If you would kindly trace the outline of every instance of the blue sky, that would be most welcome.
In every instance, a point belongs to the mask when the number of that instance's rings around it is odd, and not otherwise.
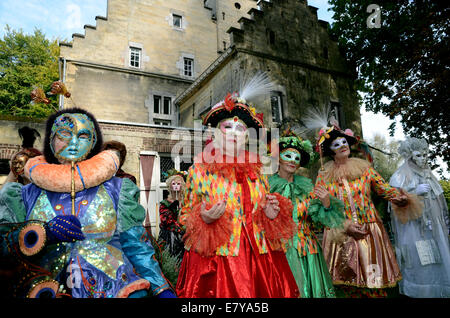
[[[95,16],[106,16],[107,0],[23,0],[0,0],[0,39],[4,36],[6,23],[13,29],[21,29],[26,33],[32,33],[35,28],[41,29],[48,38],[71,41],[73,33],[79,33],[84,34],[83,26],[86,24],[96,25]],[[362,118],[363,134],[364,138],[369,140],[376,134],[380,134],[384,136],[389,140],[395,139],[400,140],[404,139],[403,131],[399,123],[392,139],[388,134],[388,128],[392,121],[381,114],[375,114],[365,111],[363,106],[361,112]],[[318,18],[332,23],[332,12],[328,10],[329,6],[327,0],[309,0],[308,4],[318,8]]]

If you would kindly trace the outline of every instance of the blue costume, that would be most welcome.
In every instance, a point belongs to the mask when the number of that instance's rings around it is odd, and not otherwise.
[[[103,172],[112,170],[103,166],[105,157],[115,163],[118,158],[113,156],[113,151],[107,149],[76,167],[83,187],[77,190],[73,201],[70,191],[55,188],[48,169],[70,169],[69,165],[49,164],[41,157],[37,157],[35,162],[29,161],[25,167],[33,183],[24,186],[18,183],[6,183],[0,192],[0,219],[1,249],[0,258],[5,259],[11,258],[18,261],[16,279],[12,283],[12,297],[56,297],[67,295],[77,298],[130,297],[142,297],[148,294],[160,297],[173,297],[169,284],[163,275],[158,263],[154,257],[154,250],[142,224],[145,217],[145,210],[138,202],[140,189],[131,180],[118,178],[106,173],[93,176],[91,172]],[[97,178],[95,187],[90,183],[92,178]],[[93,170],[87,170],[89,161]]]

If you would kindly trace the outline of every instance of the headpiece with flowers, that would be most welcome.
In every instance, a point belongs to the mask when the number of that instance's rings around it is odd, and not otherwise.
[[[284,149],[292,148],[299,151],[301,155],[300,166],[302,167],[306,167],[313,163],[317,158],[317,154],[313,150],[313,146],[309,140],[304,140],[292,131],[290,127],[283,131],[279,139],[278,145],[280,154]]]
[[[216,127],[223,119],[233,118],[241,120],[246,124],[248,128],[255,128],[258,132],[258,128],[264,128],[264,122],[263,113],[257,113],[255,108],[250,101],[251,100],[268,92],[274,89],[274,85],[266,73],[262,72],[259,72],[249,80],[244,82],[238,92],[228,93],[223,100],[216,104],[212,108],[203,118],[203,125],[211,125],[211,127]]]
[[[182,181],[186,181],[187,176],[187,172],[185,171],[179,171],[176,169],[171,169],[166,172],[162,172],[163,176],[167,179],[169,179],[172,177],[177,176],[179,176],[184,180]]]

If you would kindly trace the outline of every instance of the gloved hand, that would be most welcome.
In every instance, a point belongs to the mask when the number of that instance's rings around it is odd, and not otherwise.
[[[422,195],[429,192],[431,188],[429,184],[419,184],[416,188],[415,192],[416,192],[417,195]]]
[[[79,220],[76,216],[70,215],[60,215],[62,216],[57,216],[45,224],[47,239],[50,244],[54,243],[65,242],[73,242],[77,240],[84,240],[85,238],[81,230],[81,224]]]
[[[163,291],[157,295],[156,294],[156,298],[177,298],[176,296],[171,290],[167,289]]]

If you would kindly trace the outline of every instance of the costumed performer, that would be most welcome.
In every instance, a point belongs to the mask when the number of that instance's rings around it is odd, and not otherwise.
[[[303,140],[288,128],[282,133],[278,143],[279,155],[279,167],[278,172],[269,178],[270,191],[279,193],[290,199],[293,205],[292,216],[297,226],[297,230],[293,238],[293,245],[287,249],[286,256],[303,298],[315,297],[319,298],[326,297],[335,298],[335,293],[332,281],[327,266],[325,262],[320,244],[314,231],[323,226],[334,228],[341,226],[345,219],[343,211],[344,205],[341,201],[329,195],[328,191],[322,186],[314,186],[310,178],[294,174],[298,168],[307,166],[315,157],[310,140]]]
[[[331,194],[344,202],[346,220],[344,224],[344,230],[332,229],[325,229],[322,246],[324,251],[324,255],[334,284],[339,286],[336,290],[338,297],[341,291],[348,297],[386,297],[388,292],[383,288],[394,287],[402,277],[389,239],[380,217],[372,201],[371,196],[372,191],[392,203],[395,213],[403,214],[412,219],[417,218],[422,211],[422,207],[417,197],[402,190],[391,187],[371,165],[368,161],[358,158],[350,158],[350,146],[358,144],[363,151],[369,148],[361,146],[362,142],[350,129],[342,130],[334,119],[330,119],[331,127],[324,127],[328,122],[328,117],[323,120],[317,143],[317,150],[322,156],[326,156],[332,159],[323,165],[316,180],[316,184],[325,186]],[[310,120],[308,116],[304,119],[307,126],[311,128],[318,121]]]
[[[22,141],[21,149],[16,153],[12,156],[10,166],[10,172],[5,182],[16,182],[20,183],[24,185],[30,182],[24,175],[24,168],[26,163],[29,159],[43,154],[40,151],[34,147],[34,142],[38,136],[40,139],[40,134],[36,129],[25,126],[18,129],[18,133]]]
[[[394,236],[394,244],[397,258],[403,278],[399,283],[400,293],[409,297],[428,298],[450,297],[450,259],[449,230],[449,215],[448,208],[441,185],[433,174],[427,163],[428,151],[428,144],[425,139],[408,137],[399,144],[399,153],[404,158],[404,162],[390,179],[390,185],[397,188],[402,188],[423,198],[424,206],[422,217],[415,220],[410,220],[399,217],[394,213],[391,219]]]
[[[158,240],[161,239],[164,245],[168,247],[170,254],[180,259],[182,258],[184,251],[184,244],[182,239],[184,234],[182,227],[178,222],[178,218],[181,208],[181,204],[184,197],[186,173],[173,169],[168,171],[166,183],[169,193],[168,198],[160,202],[159,212],[160,218],[160,230]]]
[[[214,138],[195,159],[188,172],[184,202],[179,219],[180,224],[186,228],[185,241],[185,250],[176,288],[178,297],[229,298],[270,298],[299,297],[299,292],[284,253],[285,244],[293,235],[295,227],[291,214],[292,206],[290,201],[278,194],[270,194],[267,178],[261,173],[262,165],[257,154],[246,150],[249,131],[254,132],[264,128],[262,113],[258,114],[248,103],[254,97],[266,92],[264,88],[270,86],[270,81],[265,73],[259,73],[243,86],[239,93],[228,94],[224,101],[217,103],[203,118],[203,124],[214,128]]]
[[[0,192],[0,209],[1,253],[3,257],[12,257],[25,269],[18,273],[13,285],[12,296],[33,298],[70,296],[76,298],[124,297],[144,297],[148,292],[159,297],[175,297],[153,256],[154,250],[150,243],[141,240],[145,231],[142,225],[145,214],[144,208],[138,203],[139,190],[130,180],[113,177],[119,165],[118,153],[111,150],[101,152],[102,136],[99,125],[93,115],[83,109],[73,108],[61,110],[49,116],[46,125],[44,148],[44,155],[29,159],[25,167],[25,174],[32,183],[25,186],[13,182],[5,185]]]

